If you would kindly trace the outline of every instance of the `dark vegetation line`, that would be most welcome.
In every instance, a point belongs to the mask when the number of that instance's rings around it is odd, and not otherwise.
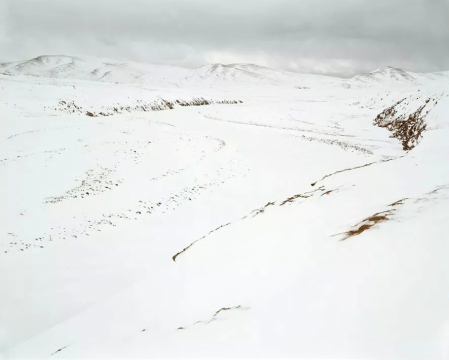
[[[224,307],[216,311],[213,315],[209,320],[201,320],[194,323],[193,325],[202,324],[209,324],[214,321],[216,320],[217,315],[224,311],[241,310],[245,311],[251,309],[248,307],[244,307],[241,305],[237,305],[239,306],[229,307]],[[185,327],[178,327],[177,330],[184,330],[187,328]]]
[[[388,162],[394,160],[396,160],[403,157],[404,156],[399,156],[401,157],[392,158],[369,163],[351,168],[343,169],[344,170],[339,170],[333,173],[325,175],[321,179],[316,181],[313,183],[311,183],[311,186],[315,186],[317,183],[322,181],[327,178],[337,174],[362,168],[367,167],[372,165],[377,164]]]
[[[110,116],[127,112],[141,111],[142,112],[156,111],[171,110],[178,106],[184,107],[189,106],[201,106],[217,104],[240,104],[244,102],[240,100],[216,100],[201,98],[194,98],[190,100],[177,99],[173,101],[169,101],[162,99],[147,103],[137,99],[138,104],[131,106],[116,106],[102,107],[103,111],[96,112],[83,109],[81,106],[76,105],[74,101],[59,101],[59,107],[55,107],[54,110],[58,110],[70,114],[84,114],[90,117]]]
[[[49,356],[52,356],[58,353],[67,348],[67,346],[65,346],[57,350],[53,353]]]
[[[232,223],[228,223],[223,225],[222,225],[211,231],[210,232],[199,239],[195,241],[181,251],[176,254],[172,257],[172,260],[176,262],[176,258],[187,250],[191,247],[196,243],[201,240],[205,238],[209,235],[218,230],[231,224]]]

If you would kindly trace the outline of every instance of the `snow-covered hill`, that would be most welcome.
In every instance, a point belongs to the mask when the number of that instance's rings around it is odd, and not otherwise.
[[[277,70],[253,64],[212,64],[201,66],[196,69],[190,69],[172,66],[140,63],[97,58],[56,55],[43,55],[29,60],[13,62],[0,63],[0,74],[16,76],[20,75],[46,78],[97,81],[113,83],[142,84],[165,88],[170,87],[215,86],[215,87],[233,84],[257,85],[294,86],[301,89],[306,89],[312,86],[351,84],[349,85],[398,84],[404,85],[421,84],[433,80],[449,79],[447,72],[433,73],[416,73],[393,67],[380,68],[369,73],[359,74],[346,81],[336,77],[299,73]]]
[[[130,83],[147,84],[155,86],[173,86],[191,72],[191,70],[173,66],[146,64],[113,60],[107,60],[91,58],[83,58],[68,56],[40,56],[30,60],[0,64],[0,73],[8,75],[22,75],[53,78],[64,79],[85,80],[109,82],[114,83]]]
[[[252,64],[213,64],[200,67],[193,72],[187,79],[188,82],[219,86],[231,83],[236,84],[267,85],[305,87],[313,85],[339,83],[341,79],[325,76],[306,74],[302,74],[291,72],[276,70]]]
[[[0,63],[0,74],[16,76],[20,75],[45,78],[79,80],[126,84],[142,84],[160,88],[191,87],[234,87],[239,84],[249,86],[270,85],[274,86],[295,87],[301,89],[326,86],[349,87],[353,86],[357,87],[383,84],[408,86],[412,84],[421,84],[431,81],[449,79],[448,74],[444,72],[436,73],[416,73],[393,67],[380,68],[369,73],[359,74],[348,80],[344,80],[335,77],[291,72],[272,69],[254,64],[212,64],[201,66],[196,69],[190,69],[173,66],[149,64],[87,57],[44,55],[29,60],[14,62]]]
[[[391,67],[387,66],[373,71],[369,73],[359,74],[350,79],[350,82],[355,84],[359,83],[372,84],[379,83],[384,85],[390,85],[399,84],[403,85],[422,84],[434,80],[449,79],[444,72],[438,73],[417,73],[398,68]]]
[[[392,69],[346,81],[333,78],[276,71],[249,64],[209,65],[192,71],[170,67],[80,59],[73,57],[40,57],[30,61],[0,65],[0,203],[0,358],[164,358],[273,357],[344,359],[448,359],[449,349],[449,278],[447,224],[449,220],[449,83],[444,75],[419,75]]]
[[[148,64],[122,61],[68,56],[40,56],[29,60],[16,62],[0,63],[0,74],[17,76],[21,75],[45,78],[81,80],[128,84],[144,84],[156,87],[197,87],[214,85],[221,86],[228,84],[276,85],[285,86],[305,86],[322,82],[327,84],[340,82],[340,79],[325,76],[304,74],[275,70],[252,64],[214,64],[202,66],[196,69],[189,69],[172,66]]]

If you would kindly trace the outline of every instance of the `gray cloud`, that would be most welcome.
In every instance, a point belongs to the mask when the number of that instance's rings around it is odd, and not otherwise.
[[[430,71],[449,70],[449,0],[214,0],[0,0],[0,61],[23,59],[45,54],[89,55],[178,65],[192,67],[211,62],[251,62],[272,67],[297,71],[336,74],[345,76],[387,65],[403,67],[416,71]]]

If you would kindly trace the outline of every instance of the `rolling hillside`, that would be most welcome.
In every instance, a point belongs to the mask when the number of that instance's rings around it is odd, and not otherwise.
[[[304,359],[447,359],[449,352],[449,278],[447,224],[449,220],[449,84],[446,74],[417,74],[394,68],[382,69],[347,80],[273,70],[250,64],[208,65],[192,70],[173,67],[61,56],[43,56],[31,60],[0,65],[0,203],[0,267],[0,356],[7,359],[172,358],[217,358],[284,357]]]

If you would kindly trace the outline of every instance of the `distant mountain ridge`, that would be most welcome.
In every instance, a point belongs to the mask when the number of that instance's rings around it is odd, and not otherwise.
[[[423,81],[436,80],[448,76],[448,73],[443,72],[437,73],[417,73],[398,68],[388,66],[386,67],[380,68],[368,73],[359,74],[355,76],[350,79],[351,82],[366,83],[406,83],[410,84],[417,83],[415,84],[422,83]]]
[[[195,69],[189,69],[175,66],[150,64],[115,60],[59,55],[43,55],[29,60],[14,62],[0,63],[0,74],[15,76],[30,76],[50,78],[95,81],[118,83],[133,83],[164,87],[183,86],[205,86],[210,87],[237,84],[257,84],[284,86],[296,86],[315,82],[319,79],[319,83],[340,82],[341,79],[324,75],[304,74],[272,69],[258,65],[237,63],[233,64],[212,64],[201,66]]]
[[[289,86],[303,87],[331,84],[341,85],[345,87],[358,86],[371,86],[381,83],[392,83],[408,85],[421,83],[445,78],[449,79],[449,72],[431,73],[416,73],[401,69],[388,66],[368,73],[363,73],[346,80],[331,76],[312,74],[304,74],[280,70],[271,69],[260,65],[244,63],[224,64],[217,63],[201,66],[195,69],[189,69],[176,66],[151,64],[105,59],[59,55],[43,55],[32,59],[23,61],[0,63],[0,74],[15,76],[30,76],[50,78],[108,82],[115,83],[134,83],[161,87],[198,86],[204,85],[211,87],[238,84],[256,85],[260,84],[278,86]]]
[[[90,58],[83,58],[61,55],[45,55],[24,61],[4,63],[0,64],[0,73],[7,75],[21,75],[51,78],[84,80],[95,81],[125,83],[137,83],[150,84],[162,86],[173,86],[181,79],[189,74],[191,70],[173,66],[164,65],[146,64],[114,60]]]
[[[235,63],[233,64],[211,64],[202,66],[194,70],[192,74],[187,80],[200,81],[213,85],[219,85],[225,82],[237,82],[257,84],[278,85],[284,85],[295,86],[303,84],[304,82],[317,81],[329,83],[342,81],[338,78],[329,76],[312,74],[305,74],[271,69],[260,65],[244,63]]]

